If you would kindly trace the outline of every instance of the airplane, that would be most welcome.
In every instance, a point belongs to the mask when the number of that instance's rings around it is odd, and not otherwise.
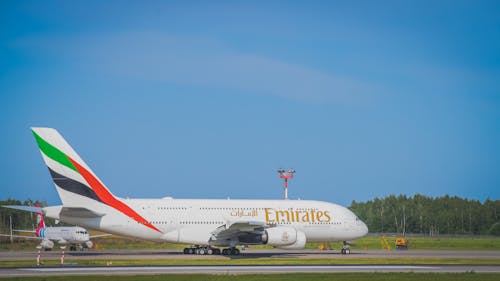
[[[46,216],[68,223],[78,225],[108,233],[151,241],[194,245],[183,249],[185,254],[212,254],[237,255],[241,253],[237,247],[264,244],[283,249],[301,249],[305,247],[306,242],[322,242],[343,241],[342,254],[350,254],[350,241],[364,236],[369,232],[366,224],[347,208],[329,202],[308,200],[261,200],[175,199],[168,197],[157,199],[137,199],[121,198],[114,195],[56,130],[52,128],[33,127],[32,131],[63,205],[43,207]]]
[[[13,205],[1,206],[4,207],[26,211],[36,212],[37,220],[37,228],[34,230],[13,230],[19,232],[25,232],[34,233],[36,236],[12,235],[12,237],[27,239],[34,239],[41,240],[41,242],[37,247],[38,249],[42,249],[47,251],[52,249],[55,243],[65,246],[70,244],[70,251],[74,251],[78,248],[82,250],[85,248],[92,248],[93,243],[90,239],[109,235],[110,234],[105,234],[90,236],[87,230],[81,227],[76,226],[72,227],[68,226],[58,227],[46,227],[42,212],[43,208],[39,207],[37,202],[35,207],[25,206],[17,206]],[[5,234],[0,234],[0,236],[11,237],[11,235]]]

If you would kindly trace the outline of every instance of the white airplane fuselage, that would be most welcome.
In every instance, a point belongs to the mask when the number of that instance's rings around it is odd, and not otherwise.
[[[161,231],[153,230],[108,206],[100,203],[98,211],[107,214],[99,218],[80,218],[59,216],[59,211],[62,206],[46,207],[45,211],[47,216],[69,223],[75,224],[109,233],[153,241],[202,245],[210,244],[211,233],[219,226],[228,225],[242,221],[262,222],[268,225],[288,227],[303,232],[308,242],[339,241],[354,240],[367,234],[368,230],[365,224],[360,220],[348,209],[338,205],[326,202],[305,200],[235,200],[193,199],[123,199],[121,200]]]
[[[79,244],[87,242],[90,240],[88,231],[81,227],[44,227],[37,232],[37,235],[41,238],[47,239],[60,244]]]

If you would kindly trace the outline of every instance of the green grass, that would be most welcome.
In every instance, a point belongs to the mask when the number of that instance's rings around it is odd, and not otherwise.
[[[460,238],[448,237],[444,238],[424,237],[409,237],[409,249],[432,250],[500,250],[500,238]],[[356,240],[353,249],[382,249],[381,237],[368,236],[363,238]],[[395,237],[386,237],[389,244],[394,250]]]
[[[500,238],[444,238],[422,237],[416,237],[414,238],[409,238],[409,246],[410,250],[416,250],[420,249],[424,250],[500,250]],[[94,240],[98,250],[125,249],[171,249],[182,250],[186,245],[163,243],[157,243],[113,236],[95,239]],[[369,236],[356,240],[352,248],[355,250],[372,250],[383,249],[380,237]],[[13,244],[8,243],[5,239],[0,242],[0,250],[33,250],[38,243],[34,241],[19,241]],[[308,243],[306,246],[307,249],[318,249],[320,243]],[[338,250],[342,247],[340,242],[329,243],[333,249]],[[252,246],[250,249],[269,249],[273,247],[265,245]],[[395,237],[386,237],[390,245],[394,250]]]
[[[70,279],[73,281],[92,281],[97,279],[101,281],[155,281],[159,280],[180,281],[232,281],[236,280],[241,281],[302,281],[306,280],[317,281],[329,280],[342,281],[417,281],[425,280],[428,281],[448,281],[477,281],[475,280],[488,281],[499,280],[500,274],[468,273],[336,273],[332,274],[320,273],[305,273],[303,274],[266,274],[224,275],[185,274],[157,275],[107,276],[99,275],[98,278],[95,276],[71,276],[23,277],[8,277],[9,280],[20,281],[30,281],[34,280],[47,281],[62,281]]]

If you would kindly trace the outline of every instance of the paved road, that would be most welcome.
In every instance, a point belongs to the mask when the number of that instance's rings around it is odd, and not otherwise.
[[[430,250],[387,251],[381,250],[364,250],[354,251],[349,255],[342,255],[335,251],[302,250],[289,251],[274,249],[268,250],[251,250],[243,251],[240,256],[230,257],[234,259],[257,258],[329,258],[334,259],[379,258],[445,258],[468,259],[500,259],[500,251],[452,251]],[[229,257],[223,256],[210,256],[184,255],[180,251],[172,250],[116,250],[100,251],[93,250],[81,252],[65,252],[65,258],[73,260],[88,260],[97,259],[101,260],[116,259],[185,259],[191,258],[202,259],[229,259]],[[0,261],[15,260],[35,260],[37,253],[36,251],[0,251]],[[42,259],[46,260],[53,259],[59,259],[61,255],[60,250],[54,250],[50,252],[42,252]]]
[[[0,268],[0,277],[28,276],[71,275],[127,275],[170,274],[175,273],[188,274],[253,274],[276,273],[332,273],[353,272],[357,273],[362,272],[410,272],[427,273],[431,272],[438,273],[458,273],[474,271],[480,273],[500,273],[500,266],[455,265],[434,265],[430,266],[410,265],[293,265],[264,266],[259,266],[135,266],[113,267],[60,267],[38,268]]]

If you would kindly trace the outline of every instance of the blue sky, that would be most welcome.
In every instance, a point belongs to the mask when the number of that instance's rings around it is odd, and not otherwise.
[[[276,169],[295,167],[297,173],[290,186],[290,198],[317,199],[349,205],[352,200],[362,201],[391,194],[454,195],[482,200],[487,198],[500,199],[500,8],[499,1],[282,1],[2,1],[0,7],[0,129],[2,133],[0,171],[1,198],[44,199],[53,204],[60,203],[29,129],[34,126],[56,127],[114,194],[124,197],[227,198],[279,198],[283,195]]]

